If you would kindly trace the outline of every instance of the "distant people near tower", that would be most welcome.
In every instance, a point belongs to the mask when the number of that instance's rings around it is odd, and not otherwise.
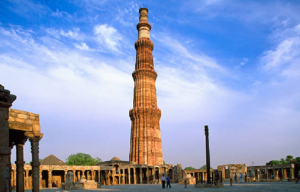
[[[240,182],[243,183],[243,175],[244,174],[240,173]]]
[[[171,188],[170,181],[170,175],[168,175],[167,178],[167,189],[169,185],[169,188]]]
[[[165,183],[166,179],[164,175],[164,173],[161,178],[162,186],[162,188],[165,188]]]
[[[154,65],[152,52],[154,47],[153,43],[150,39],[150,34],[151,26],[148,22],[148,8],[140,8],[139,11],[140,14],[139,19],[139,23],[137,24],[138,36],[138,40],[135,42],[136,56],[135,70],[132,74],[134,81],[134,93],[133,108],[128,112],[131,120],[131,128],[130,149],[129,160],[138,163],[136,164],[159,165],[163,164],[163,156],[162,149],[160,125],[159,123],[161,115],[161,111],[157,106],[157,100],[155,82],[157,77],[157,73],[154,69]]]
[[[237,174],[235,172],[235,183],[237,183]]]
[[[219,172],[217,171],[215,171],[215,185],[217,186],[218,185],[219,177]]]

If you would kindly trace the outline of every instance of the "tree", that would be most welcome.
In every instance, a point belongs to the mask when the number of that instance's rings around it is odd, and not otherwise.
[[[183,170],[194,170],[195,168],[190,166],[188,167],[187,167]]]
[[[268,165],[278,165],[282,164],[282,162],[277,160],[272,160],[267,163],[265,164]]]
[[[66,164],[69,165],[94,165],[99,162],[103,162],[102,161],[100,158],[96,157],[97,158],[92,158],[91,155],[82,153],[76,153],[78,154],[73,154],[69,156],[66,160]]]
[[[206,163],[205,165],[204,165],[199,169],[207,169]],[[212,167],[209,169],[214,169]]]
[[[164,164],[166,164],[164,160],[163,163]]]
[[[286,160],[287,162],[291,163],[293,160],[293,156],[291,155],[287,155]]]
[[[297,157],[294,159],[295,163],[300,163],[300,157]]]

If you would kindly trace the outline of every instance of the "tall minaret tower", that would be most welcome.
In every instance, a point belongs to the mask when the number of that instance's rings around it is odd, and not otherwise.
[[[135,43],[136,55],[136,59],[135,70],[132,75],[134,80],[134,95],[133,108],[129,111],[131,122],[131,129],[130,150],[129,159],[139,164],[158,165],[163,164],[163,160],[161,136],[159,121],[161,116],[161,110],[157,108],[157,102],[155,82],[158,74],[155,72],[154,67],[152,52],[154,45],[150,38],[150,34],[151,26],[148,22],[148,8],[140,8],[139,11],[140,15],[139,18],[139,22],[137,25],[138,35],[138,39]]]

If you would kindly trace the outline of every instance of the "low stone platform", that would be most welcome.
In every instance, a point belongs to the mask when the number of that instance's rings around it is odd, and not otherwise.
[[[76,190],[76,192],[85,192],[89,191],[93,192],[97,191],[106,192],[118,191],[127,192],[137,191],[150,192],[162,191],[183,192],[211,192],[225,192],[229,191],[238,192],[251,192],[255,191],[264,192],[281,192],[285,191],[292,192],[300,192],[300,183],[296,184],[295,182],[273,182],[269,183],[265,182],[261,183],[257,182],[255,183],[244,183],[234,184],[231,188],[228,183],[224,184],[224,187],[220,188],[195,188],[194,185],[189,185],[185,189],[183,185],[175,184],[171,183],[172,189],[166,188],[162,190],[161,185],[156,184],[152,184],[122,185],[118,185],[100,186],[103,188],[94,189]],[[62,190],[59,188],[54,188],[50,189],[41,189],[41,192],[75,192],[70,190]],[[24,190],[27,192],[31,192],[31,190]]]

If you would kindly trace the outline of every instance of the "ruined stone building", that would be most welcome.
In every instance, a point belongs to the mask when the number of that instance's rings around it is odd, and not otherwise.
[[[43,133],[40,132],[39,115],[32,113],[27,112],[13,109],[10,109],[17,96],[11,94],[8,90],[4,89],[4,86],[0,85],[0,131],[1,135],[0,144],[0,191],[3,192],[10,192],[12,189],[11,178],[14,178],[16,185],[17,191],[24,191],[24,163],[23,147],[28,138],[31,143],[32,160],[31,167],[31,182],[32,188],[34,192],[39,192],[39,172],[40,167],[39,158],[39,140],[43,137]],[[12,174],[11,157],[10,159],[11,149],[15,146],[16,148],[16,153],[15,170],[12,177],[11,172]]]

